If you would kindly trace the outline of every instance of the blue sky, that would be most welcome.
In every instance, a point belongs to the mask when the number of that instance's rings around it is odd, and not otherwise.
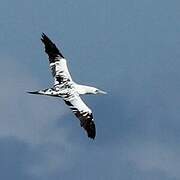
[[[31,180],[56,180],[60,179],[67,180],[73,179],[78,180],[110,180],[138,180],[178,180],[180,176],[180,140],[180,115],[179,111],[180,103],[180,70],[180,2],[176,0],[171,1],[163,0],[141,0],[137,1],[129,0],[98,1],[92,0],[81,1],[53,0],[26,1],[18,0],[2,0],[0,4],[0,57],[1,61],[0,72],[1,87],[0,92],[0,179]],[[78,121],[60,99],[27,95],[26,91],[50,87],[53,83],[48,66],[48,61],[39,37],[43,31],[59,46],[68,61],[68,65],[74,80],[81,83],[96,86],[107,91],[109,95],[103,96],[92,96],[84,97],[85,101],[93,110],[97,128],[97,136],[95,141],[88,140]]]

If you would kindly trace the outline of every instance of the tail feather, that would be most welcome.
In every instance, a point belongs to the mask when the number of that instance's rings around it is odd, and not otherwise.
[[[30,91],[26,93],[33,94],[42,94],[38,91]]]

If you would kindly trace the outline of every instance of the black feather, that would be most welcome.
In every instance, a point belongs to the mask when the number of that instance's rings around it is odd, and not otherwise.
[[[45,46],[45,51],[48,55],[49,57],[50,63],[55,62],[58,56],[61,56],[59,57],[64,58],[64,56],[62,54],[53,42],[43,33],[42,32],[42,36],[41,40],[44,44]]]
[[[95,123],[94,124],[92,113],[90,115],[88,112],[88,114],[77,111],[75,113],[76,117],[78,117],[81,123],[80,124],[86,131],[89,138],[95,139],[96,134],[96,130]],[[84,115],[86,116],[83,116]]]

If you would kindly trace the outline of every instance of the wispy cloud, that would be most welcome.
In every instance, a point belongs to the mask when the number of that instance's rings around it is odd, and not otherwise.
[[[65,153],[69,148],[69,152],[73,149],[68,141],[68,135],[66,129],[66,127],[60,126],[57,127],[57,119],[59,122],[63,121],[63,117],[70,112],[66,108],[64,104],[60,99],[37,96],[33,96],[26,93],[29,90],[41,88],[39,83],[32,77],[25,65],[18,63],[16,59],[9,58],[3,57],[3,63],[1,63],[0,71],[3,76],[0,77],[0,81],[4,82],[2,87],[0,89],[0,112],[1,116],[0,123],[0,142],[8,138],[11,139],[14,144],[21,142],[29,149],[30,155],[34,156],[34,152],[37,156],[39,153],[39,162],[35,161],[35,163],[29,164],[27,163],[24,167],[24,172],[32,174],[36,177],[36,176],[48,173],[52,173],[60,167],[62,168],[65,167],[66,158]],[[60,157],[60,155],[65,154]]]

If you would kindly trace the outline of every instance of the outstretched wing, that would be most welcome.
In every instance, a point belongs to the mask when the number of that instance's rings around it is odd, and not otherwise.
[[[66,82],[71,81],[72,81],[70,74],[68,70],[66,60],[62,54],[53,42],[43,33],[42,36],[41,41],[44,43],[45,47],[45,51],[48,55],[49,59],[50,68],[52,72],[52,74],[54,78],[54,84],[56,85],[60,85]]]
[[[96,130],[91,109],[83,102],[79,95],[73,95],[72,97],[64,99],[65,103],[68,105],[75,115],[80,121],[80,125],[86,130],[88,137],[94,139],[96,135]]]

